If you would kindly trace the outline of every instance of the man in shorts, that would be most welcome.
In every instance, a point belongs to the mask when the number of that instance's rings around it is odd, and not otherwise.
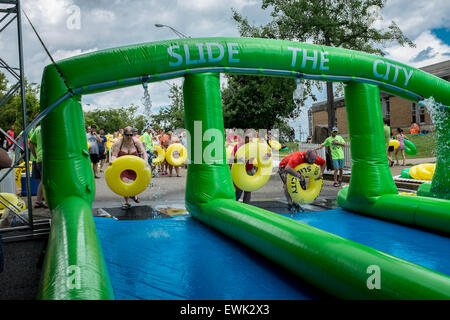
[[[146,151],[148,155],[148,164],[151,168],[152,166],[152,162],[153,154],[154,150],[153,141],[152,129],[150,125],[147,125],[143,134],[141,137],[141,141],[142,141],[145,147]]]
[[[105,135],[104,134],[104,130],[102,127],[99,131],[99,135],[101,140],[98,144],[99,152],[100,170],[100,172],[103,172],[103,166],[106,159],[106,147],[107,139]]]
[[[321,167],[321,174],[315,179],[317,180],[321,179],[326,166],[326,161],[322,158],[318,156],[315,150],[310,149],[306,151],[300,151],[294,152],[282,159],[279,165],[278,172],[283,183],[283,187],[286,198],[288,202],[288,211],[295,210],[297,211],[302,210],[299,204],[293,202],[288,192],[286,183],[287,181],[287,174],[290,174],[296,177],[300,180],[300,184],[303,190],[306,190],[306,184],[304,176],[300,173],[295,170],[295,167],[302,163],[307,163],[311,164],[315,163]]]
[[[335,126],[332,130],[331,136],[326,139],[320,146],[314,150],[318,150],[324,147],[330,147],[333,162],[334,174],[334,187],[338,187],[342,185],[343,174],[344,160],[344,152],[343,147],[345,147],[345,141],[341,136],[337,135],[338,130]],[[338,177],[338,170],[339,172],[339,180]]]
[[[90,130],[90,132],[85,136],[87,136],[87,140],[89,143],[89,148],[90,158],[93,165],[93,170],[95,179],[99,179],[100,178],[97,173],[98,168],[99,156],[99,144],[101,140],[100,136],[97,134],[96,129],[96,125],[91,125]]]

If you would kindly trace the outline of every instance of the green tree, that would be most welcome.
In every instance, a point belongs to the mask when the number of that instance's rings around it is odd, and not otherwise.
[[[0,107],[0,128],[6,131],[11,125],[15,125],[15,133],[16,137],[23,129],[22,112],[22,101],[19,89]],[[39,113],[39,109],[40,103],[38,98],[40,87],[29,83],[25,78],[25,91],[26,113],[27,125],[33,120],[35,114]],[[8,81],[3,73],[0,72],[0,99],[5,96],[9,89],[8,85]]]
[[[272,129],[277,124],[281,124],[286,117],[295,118],[299,111],[292,97],[296,86],[295,80],[271,77],[250,76],[236,75],[227,75],[228,81],[228,86],[222,90],[222,94],[224,115],[224,126],[227,128],[237,127],[236,128]]]
[[[375,14],[385,6],[386,0],[300,0],[296,1],[288,0],[262,0],[262,10],[272,9],[271,15],[273,19],[270,23],[264,26],[251,26],[246,18],[243,17],[233,9],[233,19],[239,23],[240,32],[246,34],[260,34],[270,38],[293,40],[302,42],[311,41],[316,44],[357,50],[384,56],[383,48],[387,43],[396,42],[403,46],[407,45],[413,47],[414,43],[407,38],[393,20],[387,29],[378,29],[375,25]],[[328,123],[330,127],[335,126],[336,122],[333,87],[332,82],[327,82]]]
[[[166,131],[183,128],[185,128],[184,117],[184,109],[183,90],[182,85],[178,85],[174,83],[170,86],[169,97],[171,100],[171,105],[162,107],[161,108],[158,113],[152,116],[152,124],[155,129],[162,129]]]
[[[112,109],[95,109],[84,113],[85,125],[88,126],[94,124],[97,126],[97,130],[100,128],[104,128],[106,133],[112,133],[116,131],[127,126],[136,127],[141,133],[146,123],[145,116],[136,114],[139,107],[132,105],[128,107],[123,107]]]

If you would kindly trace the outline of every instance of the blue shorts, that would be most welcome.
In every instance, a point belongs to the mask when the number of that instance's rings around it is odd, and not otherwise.
[[[343,169],[344,167],[344,159],[333,159],[333,165],[334,169]]]
[[[147,151],[148,157],[148,164],[151,168],[152,165],[153,153],[149,151]]]

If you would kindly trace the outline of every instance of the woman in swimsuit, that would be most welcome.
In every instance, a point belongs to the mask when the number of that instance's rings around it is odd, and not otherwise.
[[[143,158],[148,163],[148,156],[146,152],[145,148],[142,143],[138,138],[133,137],[132,127],[128,127],[124,128],[124,133],[122,137],[117,140],[113,146],[113,151],[111,159],[113,161],[117,158],[121,156],[128,155],[132,155],[137,156]],[[136,173],[131,170],[126,170],[121,173],[121,177],[122,181],[127,182],[134,181],[136,178]],[[126,210],[132,206],[129,202],[129,197],[124,197],[126,203],[121,207]],[[137,203],[141,202],[140,201],[137,196],[133,196],[132,199]]]
[[[398,153],[400,150],[403,158],[403,164],[401,165],[405,166],[405,159],[406,161],[405,152],[405,146],[404,139],[409,139],[403,134],[403,130],[401,128],[397,128],[397,133],[396,137],[397,139],[400,143],[399,147],[396,149],[394,154],[396,159],[396,165],[399,165],[398,154]]]

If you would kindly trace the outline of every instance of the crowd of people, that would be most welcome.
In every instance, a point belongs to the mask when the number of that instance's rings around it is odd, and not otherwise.
[[[159,146],[165,151],[171,144],[180,143],[186,147],[186,132],[182,130],[179,134],[175,134],[171,131],[164,132],[162,129],[154,130],[151,126],[147,125],[144,129],[142,135],[139,135],[137,128],[128,127],[119,129],[112,134],[105,134],[104,128],[100,128],[98,134],[96,125],[91,125],[86,128],[86,135],[89,146],[89,151],[95,178],[99,178],[98,172],[103,172],[103,166],[112,162],[119,154],[123,148],[127,148],[129,155],[139,151],[136,155],[145,159],[152,168],[162,175],[172,176],[174,169],[177,177],[181,177],[179,167],[175,167],[171,165],[165,160],[156,166],[153,166],[152,161],[156,154],[155,147]]]

